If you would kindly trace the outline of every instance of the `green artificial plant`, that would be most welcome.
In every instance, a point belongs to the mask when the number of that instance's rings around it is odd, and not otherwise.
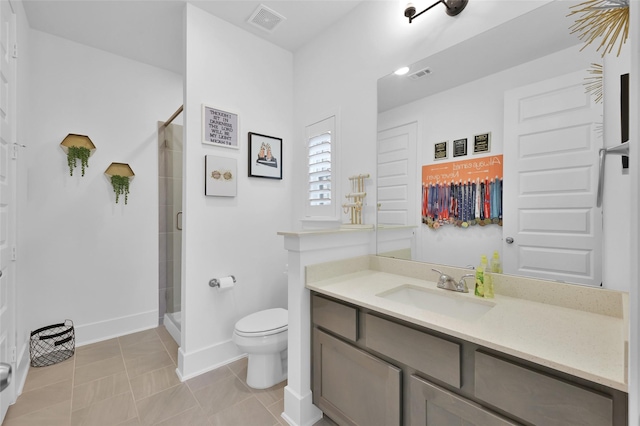
[[[79,146],[69,146],[67,149],[67,156],[70,173],[71,176],[73,176],[73,171],[76,166],[76,161],[78,158],[81,162],[82,176],[86,175],[85,174],[85,170],[88,166],[88,160],[91,152],[88,148]]]
[[[111,181],[114,191],[116,195],[116,203],[118,203],[120,195],[124,194],[125,205],[127,204],[129,191],[129,185],[130,181],[128,177],[119,175],[111,175]]]

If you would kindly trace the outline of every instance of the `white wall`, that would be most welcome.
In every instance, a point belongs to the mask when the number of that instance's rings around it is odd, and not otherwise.
[[[27,166],[26,200],[23,212],[19,252],[19,284],[29,299],[20,301],[29,329],[69,319],[75,322],[78,345],[157,325],[158,295],[158,182],[157,122],[170,116],[182,102],[182,78],[178,75],[40,32],[31,30],[28,50],[29,74],[20,79],[29,84],[29,112],[21,111],[25,162]],[[78,167],[70,177],[65,154],[59,144],[69,132],[88,135],[97,147],[83,178]],[[111,162],[129,163],[136,175],[132,182],[128,205],[116,204],[113,190],[104,172]]]
[[[611,156],[606,159],[605,176],[605,189],[603,197],[603,286],[610,289],[625,291],[630,291],[632,284],[630,275],[631,253],[630,247],[631,241],[630,229],[631,225],[631,188],[630,173],[622,171],[621,160],[619,156]],[[616,56],[617,49],[602,60],[604,67],[604,145],[608,147],[614,146],[621,143],[620,101],[620,74],[630,73],[630,46],[628,42],[622,50],[620,56]],[[630,123],[634,122],[631,114]],[[629,161],[632,168],[633,160]]]
[[[271,307],[286,307],[287,293],[285,270],[287,255],[277,231],[291,229],[291,183],[294,178],[292,170],[292,54],[250,34],[187,3],[186,16],[185,155],[183,237],[183,305],[184,321],[179,370],[184,379],[236,358],[240,354],[231,339],[235,322],[247,314]],[[283,138],[283,180],[248,177],[248,131]],[[201,109],[202,103],[238,113],[240,119],[239,150],[202,144]],[[237,196],[231,198],[204,196],[204,159],[206,154],[237,159]],[[208,287],[210,278],[234,275],[238,281],[234,289],[224,292]]]
[[[640,363],[639,359],[640,325],[640,292],[638,288],[638,282],[640,282],[640,262],[634,261],[630,267],[631,271],[630,308],[629,390],[629,425],[640,425]],[[638,166],[630,168],[631,203],[630,238],[631,242],[630,259],[638,259],[640,255],[639,248],[640,230],[640,177]],[[630,51],[630,76],[640,76],[640,43],[634,42],[640,39],[640,8],[636,0],[630,4],[630,38],[631,42]],[[630,117],[638,117],[640,113],[640,86],[637,78],[630,78]],[[630,119],[630,141],[638,141],[640,137],[640,124],[638,120]],[[640,150],[633,143],[630,149],[630,164],[640,164]]]

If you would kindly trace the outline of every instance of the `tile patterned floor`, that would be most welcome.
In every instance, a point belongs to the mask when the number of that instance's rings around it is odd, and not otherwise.
[[[181,383],[175,373],[178,347],[165,328],[161,327],[77,348],[74,357],[53,366],[30,369],[23,391],[15,404],[10,407],[2,426],[88,426],[117,425],[128,426],[141,425],[178,426],[287,426],[286,422],[280,417],[283,407],[284,382],[265,390],[253,390],[246,385],[246,358]],[[335,426],[330,420],[324,418],[314,426]]]

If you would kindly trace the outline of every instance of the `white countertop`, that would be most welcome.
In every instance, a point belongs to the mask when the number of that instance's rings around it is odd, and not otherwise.
[[[453,297],[476,298],[471,287],[469,293],[457,293],[437,288],[436,283],[409,277],[371,270],[365,270],[305,284],[307,288],[317,292],[474,343],[619,390],[627,392],[626,344],[628,319],[600,314],[496,294],[494,299],[484,299],[496,304],[493,308],[474,321],[469,321],[438,314],[402,303],[381,298],[376,295],[405,284],[447,293]]]

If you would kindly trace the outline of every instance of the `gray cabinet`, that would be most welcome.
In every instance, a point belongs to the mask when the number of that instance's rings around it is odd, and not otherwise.
[[[313,342],[314,347],[313,384],[314,403],[338,425],[399,426],[401,419],[401,395],[400,391],[401,379],[401,370],[357,348],[322,331],[315,328]]]
[[[513,426],[517,424],[488,410],[480,405],[435,385],[420,377],[413,375],[410,378],[410,412],[408,425],[413,426],[440,426],[449,425],[472,426]]]
[[[427,375],[457,388],[461,388],[461,348],[459,343],[452,342],[366,313],[365,318],[366,328],[365,332],[366,346],[375,351],[414,368]]]
[[[384,426],[402,425],[413,426],[496,426],[519,425],[561,426],[627,426],[628,397],[626,393],[447,335],[396,319],[368,309],[314,294],[312,300],[313,346],[313,402],[339,425]]]
[[[477,398],[499,408],[533,424],[549,426],[612,426],[614,421],[613,412],[613,397],[578,386],[485,353],[478,350],[475,354],[475,394]]]
[[[349,306],[324,298],[315,295],[312,300],[313,321],[315,325],[331,331],[331,332],[354,342],[358,340],[357,320],[358,312],[356,308]]]

